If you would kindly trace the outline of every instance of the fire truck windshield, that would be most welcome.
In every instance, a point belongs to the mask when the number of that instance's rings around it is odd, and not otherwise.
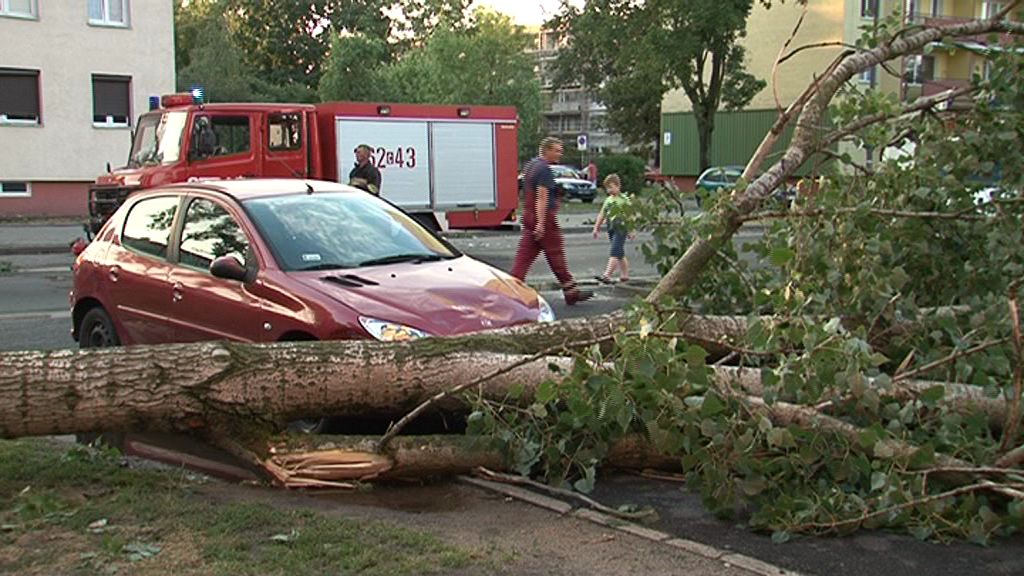
[[[184,130],[187,120],[187,112],[164,112],[144,115],[140,120],[133,140],[133,144],[128,163],[128,168],[137,168],[149,165],[155,165],[172,163],[178,161],[182,145]]]

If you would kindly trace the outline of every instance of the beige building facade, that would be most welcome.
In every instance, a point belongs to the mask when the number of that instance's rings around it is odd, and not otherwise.
[[[150,97],[173,92],[175,79],[173,9],[172,0],[0,0],[0,36],[4,43],[0,55],[0,216],[86,215],[87,186],[107,165],[120,166],[126,162],[136,117],[148,109]]]
[[[796,99],[821,71],[825,69],[842,50],[840,46],[829,46],[801,51],[778,67],[773,78],[773,69],[781,51],[791,36],[803,13],[803,7],[796,2],[774,3],[770,11],[756,1],[748,21],[747,34],[741,41],[746,50],[746,71],[769,84],[745,107],[752,110],[773,109],[779,104],[783,108]],[[830,42],[837,43],[845,40],[845,0],[809,0],[803,22],[785,53],[805,45]],[[687,112],[692,110],[692,105],[681,89],[666,93],[662,106],[662,113]]]

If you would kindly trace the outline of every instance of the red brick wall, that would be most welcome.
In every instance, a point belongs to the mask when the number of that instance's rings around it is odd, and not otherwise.
[[[88,182],[31,182],[31,197],[7,197],[0,193],[0,217],[66,217],[85,218],[88,214]]]

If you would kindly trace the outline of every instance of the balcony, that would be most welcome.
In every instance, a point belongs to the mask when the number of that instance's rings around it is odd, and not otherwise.
[[[969,79],[955,78],[935,78],[937,79],[927,80],[921,83],[921,97],[929,97],[949,90],[967,87],[972,83]]]

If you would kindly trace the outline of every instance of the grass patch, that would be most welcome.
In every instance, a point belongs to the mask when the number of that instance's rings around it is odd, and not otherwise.
[[[0,573],[91,575],[96,574],[174,574],[299,576],[309,574],[352,574],[385,575],[449,573],[485,560],[472,551],[451,547],[432,535],[381,522],[332,517],[310,510],[293,510],[254,503],[214,503],[200,492],[202,479],[175,471],[124,468],[118,452],[37,439],[0,442]]]

